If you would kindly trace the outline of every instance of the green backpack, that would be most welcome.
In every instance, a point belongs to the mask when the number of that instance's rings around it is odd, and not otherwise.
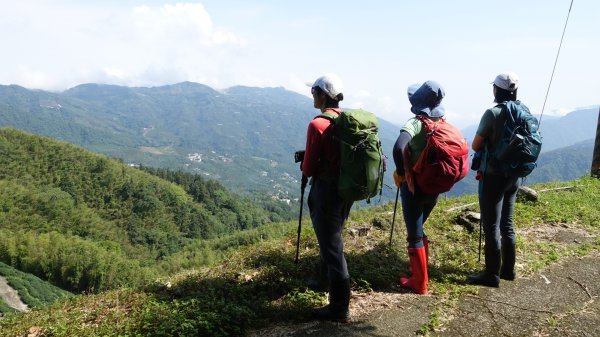
[[[369,203],[371,197],[381,194],[383,183],[383,177],[385,168],[384,157],[380,141],[377,134],[379,126],[377,118],[374,114],[361,109],[344,111],[339,115],[330,112],[326,112],[318,116],[330,120],[334,128],[334,139],[340,142],[340,170],[337,183],[339,196],[348,201],[357,201],[366,199]]]

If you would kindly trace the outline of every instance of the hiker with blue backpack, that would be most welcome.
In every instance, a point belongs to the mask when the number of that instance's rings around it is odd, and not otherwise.
[[[319,277],[320,284],[309,285],[320,290],[330,290],[329,305],[313,310],[313,316],[318,319],[341,321],[347,321],[349,317],[350,283],[348,270],[343,250],[343,244],[342,233],[353,202],[345,200],[337,194],[337,178],[339,170],[339,161],[340,155],[339,146],[333,138],[332,120],[317,116],[308,125],[305,153],[301,168],[304,176],[311,177],[308,205],[313,226],[319,244],[321,273]],[[342,81],[335,74],[328,74],[318,78],[311,87],[314,108],[319,109],[321,113],[329,113],[338,115],[342,113],[338,103],[343,99]]]
[[[495,106],[484,111],[471,147],[478,155],[481,164],[474,166],[478,169],[479,185],[479,202],[481,214],[481,223],[485,236],[485,270],[477,275],[469,276],[468,282],[472,284],[499,288],[500,279],[515,280],[516,240],[513,215],[520,178],[527,176],[536,166],[535,162],[541,150],[541,137],[538,132],[538,123],[536,118],[532,116],[525,104],[517,100],[519,81],[518,76],[513,71],[498,75],[492,83]]]
[[[441,103],[445,95],[444,89],[436,81],[428,81],[417,87],[413,85],[408,88],[409,100],[412,106],[411,111],[416,115],[403,126],[393,149],[393,156],[396,167],[394,174],[394,180],[399,189],[401,196],[403,217],[407,228],[408,253],[411,277],[401,277],[399,282],[402,287],[418,294],[426,294],[428,281],[428,268],[429,242],[424,230],[424,225],[437,202],[439,194],[447,191],[459,180],[466,176],[468,169],[468,145],[458,130],[444,120],[445,110]],[[449,165],[439,165],[443,162]]]

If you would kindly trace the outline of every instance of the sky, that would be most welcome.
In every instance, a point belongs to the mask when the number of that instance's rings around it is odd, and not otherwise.
[[[190,81],[205,84],[219,90],[238,85],[261,87],[283,87],[310,97],[310,89],[305,84],[326,73],[333,72],[344,81],[344,108],[363,108],[392,123],[401,125],[412,116],[405,91],[409,85],[435,79],[447,91],[443,103],[446,108],[448,121],[460,127],[477,124],[483,112],[493,104],[491,80],[498,74],[510,70],[520,77],[519,97],[536,115],[542,111],[560,41],[571,0],[429,1],[352,1],[210,0],[173,2],[166,0],[0,0],[0,85],[16,84],[31,89],[62,91],[83,83],[97,83],[151,87]],[[543,115],[563,115],[577,108],[600,105],[600,0],[574,0],[562,47]]]

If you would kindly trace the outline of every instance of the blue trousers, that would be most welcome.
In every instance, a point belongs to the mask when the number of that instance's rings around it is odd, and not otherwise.
[[[400,191],[401,195],[402,207],[403,215],[407,230],[407,239],[409,248],[420,248],[424,246],[422,240],[425,236],[424,229],[424,224],[437,202],[438,195],[426,195],[419,191],[417,187],[415,189],[415,195],[409,191],[407,183],[406,182],[401,185]]]
[[[515,201],[519,185],[519,178],[495,174],[485,174],[483,178],[479,183],[479,201],[481,213],[481,220],[485,235],[485,245],[493,250],[500,250],[502,245],[514,245],[516,241],[513,218]]]
[[[338,196],[336,183],[317,178],[313,178],[308,200],[308,205],[313,226],[319,245],[321,265],[326,267],[329,280],[333,282],[345,280],[349,277],[346,260],[343,250],[343,244],[342,233],[353,202],[345,201]]]

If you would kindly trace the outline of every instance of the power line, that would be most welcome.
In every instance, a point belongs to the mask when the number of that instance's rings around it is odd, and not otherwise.
[[[573,3],[574,0],[571,0],[571,3],[568,12],[563,31],[559,46],[554,65],[549,83],[547,91],[545,98],[540,116],[539,124],[537,125],[541,124],[541,122],[543,115],[548,96],[555,71],[558,59],[562,45],[569,18]]]

